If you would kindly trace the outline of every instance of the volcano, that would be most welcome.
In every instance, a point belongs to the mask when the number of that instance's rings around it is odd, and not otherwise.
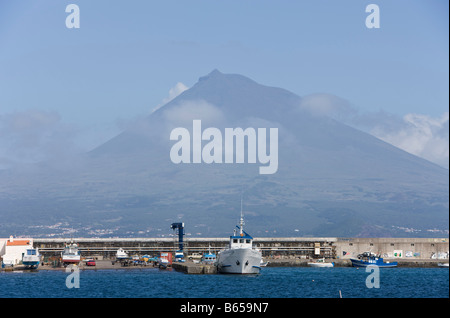
[[[4,220],[0,228],[0,235],[8,235],[20,226],[28,235],[43,236],[52,224],[75,228],[79,236],[157,236],[169,234],[168,228],[172,222],[184,221],[188,234],[207,237],[228,236],[239,216],[241,197],[248,230],[255,236],[425,237],[448,236],[449,198],[448,170],[413,155],[336,120],[303,107],[301,97],[281,88],[264,86],[242,75],[224,74],[216,70],[200,78],[195,85],[112,139],[74,161],[77,165],[67,170],[55,172],[50,166],[42,164],[31,172],[2,171],[0,203]],[[277,130],[277,170],[269,174],[261,174],[259,168],[265,163],[252,160],[252,139],[247,135],[242,139],[243,155],[239,158],[237,136],[233,160],[225,161],[228,151],[223,142],[211,148],[212,138],[201,138],[196,144],[204,151],[214,149],[215,160],[195,162],[194,123],[198,122],[211,132],[225,136],[227,129],[241,129],[248,132]],[[189,132],[189,163],[171,161],[171,151],[179,139],[169,138],[175,129]],[[266,143],[260,142],[268,156],[272,137],[267,133]]]

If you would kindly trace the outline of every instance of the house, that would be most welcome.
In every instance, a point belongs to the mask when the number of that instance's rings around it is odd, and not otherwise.
[[[3,264],[7,266],[13,266],[19,264],[22,260],[23,255],[25,254],[27,249],[33,246],[33,239],[27,238],[22,238],[18,239],[11,236],[9,239],[0,239],[0,255],[2,259]]]

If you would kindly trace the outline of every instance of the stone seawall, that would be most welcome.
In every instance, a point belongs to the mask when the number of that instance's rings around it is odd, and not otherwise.
[[[385,261],[394,262],[398,262],[398,267],[422,267],[433,268],[438,267],[438,263],[448,263],[448,259],[446,260],[424,260],[418,259],[414,260],[396,259],[385,259]],[[313,260],[303,259],[278,259],[276,260],[269,260],[268,266],[273,267],[307,267],[309,262]],[[353,265],[349,259],[328,259],[327,262],[334,262],[335,267],[350,267]]]
[[[183,263],[173,263],[172,266],[174,270],[188,274],[192,274],[196,275],[201,274],[217,274],[217,270],[216,266],[197,263],[189,262],[185,262]],[[443,260],[399,260],[392,259],[386,260],[391,262],[398,261],[398,267],[412,267],[433,268],[437,268],[439,263],[443,263]],[[278,259],[276,260],[269,260],[268,267],[308,267],[308,263],[312,261],[307,259]],[[351,261],[347,259],[330,259],[326,262],[334,262],[335,267],[351,267],[352,265]]]

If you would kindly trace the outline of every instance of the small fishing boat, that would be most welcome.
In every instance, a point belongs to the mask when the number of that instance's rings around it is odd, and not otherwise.
[[[23,255],[22,260],[22,264],[26,267],[32,269],[37,269],[40,263],[40,256],[39,252],[37,248],[30,248],[26,250],[26,251]]]
[[[124,260],[129,259],[129,255],[121,248],[119,248],[116,253],[116,260],[121,261],[119,260]]]
[[[216,254],[211,252],[210,247],[208,251],[208,252],[203,253],[201,261],[201,263],[206,264],[214,264],[216,261]]]
[[[206,264],[214,264],[216,260],[216,254],[214,253],[204,253],[202,257],[201,263]]]
[[[397,262],[392,262],[392,263],[388,261],[384,262],[383,258],[380,257],[380,256],[370,252],[365,252],[361,254],[359,254],[357,259],[351,258],[352,266],[355,267],[359,267],[376,266],[384,268],[388,268],[397,267]]]
[[[183,251],[181,250],[177,250],[175,253],[175,262],[185,262],[184,255]]]
[[[449,263],[448,262],[446,263],[438,263],[438,266],[442,268],[449,268]]]
[[[160,269],[165,269],[171,266],[172,264],[172,253],[168,252],[161,252],[159,257],[158,260],[158,264]]]
[[[313,267],[334,267],[334,262],[326,262],[324,257],[320,259],[315,260],[317,261],[307,263],[308,266]]]
[[[61,254],[62,261],[64,265],[72,264],[76,264],[80,263],[81,259],[81,254],[78,248],[78,245],[72,241],[71,240],[70,244],[66,244],[65,248]]]

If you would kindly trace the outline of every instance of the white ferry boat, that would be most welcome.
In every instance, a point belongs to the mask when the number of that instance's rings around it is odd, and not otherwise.
[[[218,252],[216,264],[219,273],[236,274],[256,274],[260,273],[261,268],[262,252],[253,248],[253,238],[243,230],[244,222],[242,210],[242,202],[241,205],[241,216],[239,226],[236,226],[239,231],[238,234],[235,228],[234,235],[230,237],[229,248]]]

